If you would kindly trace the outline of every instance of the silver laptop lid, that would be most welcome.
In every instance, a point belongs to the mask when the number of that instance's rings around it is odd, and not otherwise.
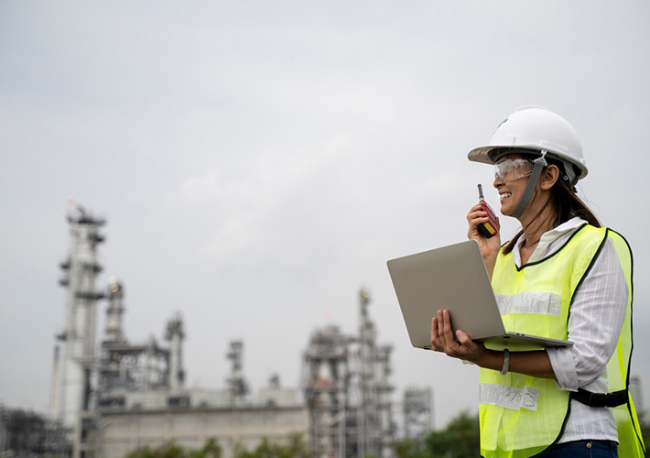
[[[417,348],[430,348],[430,334],[432,318],[437,315],[437,310],[448,310],[452,321],[453,330],[462,329],[474,340],[488,341],[502,345],[511,344],[554,346],[564,346],[573,344],[568,341],[531,336],[517,333],[506,333],[486,268],[476,241],[470,240],[464,242],[391,260],[387,264],[412,345]]]
[[[480,339],[505,333],[488,275],[476,240],[468,241],[391,260],[387,264],[412,345],[419,348],[430,347],[431,320],[439,310],[449,310],[454,330],[462,329],[473,339]]]

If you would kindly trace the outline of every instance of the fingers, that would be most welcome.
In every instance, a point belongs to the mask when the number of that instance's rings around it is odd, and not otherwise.
[[[479,342],[472,341],[468,334],[461,330],[457,330],[456,335],[458,340],[457,353],[456,357],[461,358],[461,359],[478,363],[487,351],[485,346]]]
[[[480,204],[471,208],[469,212],[466,217],[469,225],[468,236],[471,239],[481,235],[478,230],[478,226],[489,222],[489,220],[487,212],[483,211],[482,207]]]
[[[445,323],[443,311],[439,310],[437,312],[437,316],[432,318],[431,336],[431,340],[432,350],[440,352],[447,352],[448,342],[447,334],[445,331]],[[448,319],[448,312],[447,317]]]
[[[445,346],[443,340],[440,336],[439,328],[440,320],[436,317],[432,317],[431,334],[431,347],[433,351],[443,352]]]
[[[438,352],[443,352],[449,356],[466,360],[475,360],[481,353],[485,351],[485,347],[481,344],[473,341],[464,331],[459,330],[454,334],[451,324],[450,313],[446,310],[438,310],[436,317],[432,317],[431,330],[431,349]]]
[[[479,204],[470,209],[470,210],[466,217],[468,221],[471,224],[475,219],[480,218],[487,218],[487,212],[483,210],[482,206]]]
[[[444,352],[449,355],[452,356],[458,344],[454,338],[449,312],[446,310],[437,310],[437,316],[432,318],[431,333],[431,346],[434,351]]]
[[[438,311],[439,315],[442,314],[442,334],[443,332],[445,342],[455,343],[453,332],[451,325],[451,321],[450,316],[448,310],[444,310],[442,311]]]

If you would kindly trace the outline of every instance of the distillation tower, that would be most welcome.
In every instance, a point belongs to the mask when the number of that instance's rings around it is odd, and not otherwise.
[[[65,427],[73,431],[73,439],[76,444],[81,440],[83,425],[91,406],[91,380],[95,353],[96,319],[97,301],[103,297],[103,293],[98,291],[95,286],[97,274],[102,270],[97,257],[97,245],[105,240],[100,233],[100,227],[104,225],[105,221],[91,216],[78,204],[73,211],[69,213],[70,232],[69,253],[67,258],[61,265],[64,275],[60,282],[66,289],[65,312],[65,326],[63,331],[58,337],[63,343],[63,352],[61,390],[60,402],[57,406],[57,411]],[[77,449],[77,455],[85,451]]]
[[[226,381],[230,397],[230,403],[234,406],[241,406],[245,404],[247,395],[250,391],[248,384],[243,375],[243,342],[239,340],[230,341],[230,349],[226,355],[231,362],[231,375]]]
[[[390,455],[388,445],[395,437],[395,426],[393,421],[390,394],[393,389],[389,382],[391,346],[377,346],[375,326],[369,315],[370,293],[362,288],[359,297],[359,331],[357,336],[344,336],[335,325],[314,332],[304,356],[304,382],[309,418],[309,446],[318,456],[344,458],[363,458],[370,455],[380,458]]]
[[[69,432],[67,439],[72,445],[73,458],[88,458],[93,456],[96,409],[141,404],[146,403],[151,396],[166,397],[168,405],[187,405],[187,396],[183,394],[184,371],[182,361],[183,322],[179,314],[168,321],[165,338],[170,342],[169,348],[161,347],[153,336],[145,344],[131,344],[125,337],[122,326],[124,291],[123,284],[112,276],[107,291],[96,289],[96,279],[102,268],[98,261],[97,246],[105,240],[100,230],[106,221],[91,216],[81,205],[76,205],[68,215],[70,230],[69,252],[65,261],[60,264],[64,274],[59,283],[66,288],[64,330],[57,338],[62,342],[63,354],[60,362],[57,344],[53,374],[51,405],[52,416],[56,416]],[[96,347],[97,307],[99,299],[108,299],[104,333],[99,352]]]
[[[177,313],[167,324],[165,339],[170,342],[169,371],[169,389],[174,395],[179,393],[184,389],[185,372],[183,368],[182,357],[182,342],[185,337],[183,322],[180,313]]]

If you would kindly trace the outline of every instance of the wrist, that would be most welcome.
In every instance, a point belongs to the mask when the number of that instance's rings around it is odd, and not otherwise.
[[[481,345],[471,356],[466,358],[466,362],[467,361],[480,367],[485,368],[490,368],[490,366],[494,364],[493,359],[494,359],[493,350],[490,350]]]
[[[492,350],[484,348],[483,352],[477,355],[469,361],[475,364],[480,367],[488,369],[497,371],[498,372],[502,370],[503,366],[503,352],[496,350]]]

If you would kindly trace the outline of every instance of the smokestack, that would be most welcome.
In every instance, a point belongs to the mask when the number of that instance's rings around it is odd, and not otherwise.
[[[58,372],[60,347],[56,343],[54,350],[53,368],[51,384],[50,405],[50,420],[55,421],[57,418],[57,399],[58,377]]]

